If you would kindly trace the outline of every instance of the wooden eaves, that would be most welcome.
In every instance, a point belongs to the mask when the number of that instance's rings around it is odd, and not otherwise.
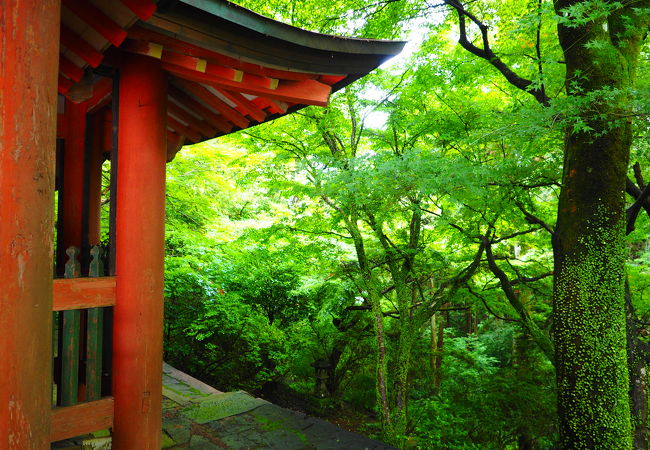
[[[403,49],[404,42],[348,38],[310,32],[269,19],[224,0],[164,0],[155,4],[149,0],[125,0],[118,2],[95,1],[90,5],[80,0],[63,0],[64,9],[61,32],[62,44],[59,89],[62,94],[75,93],[73,87],[87,74],[90,67],[119,65],[120,55],[126,52],[144,54],[161,60],[169,79],[168,108],[168,151],[170,159],[184,143],[196,143],[271,120],[309,105],[325,106],[331,94],[366,74]],[[94,13],[105,15],[102,22],[93,17],[87,8],[95,8]]]

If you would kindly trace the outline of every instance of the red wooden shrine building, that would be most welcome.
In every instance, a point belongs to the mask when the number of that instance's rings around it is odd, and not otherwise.
[[[330,94],[365,74],[402,49],[403,43],[342,38],[304,31],[271,20],[221,0],[0,0],[0,449],[48,448],[51,441],[112,427],[114,449],[160,449],[162,368],[165,165],[184,143],[199,142],[268,121],[308,105],[326,105]],[[110,237],[104,269],[98,250],[90,248],[100,243],[101,164],[110,160]],[[81,249],[79,263],[75,262],[77,251],[71,249],[69,262],[64,250],[72,246]]]

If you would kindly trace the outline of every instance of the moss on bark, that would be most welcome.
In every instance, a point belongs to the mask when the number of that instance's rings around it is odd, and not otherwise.
[[[633,85],[640,44],[649,22],[647,12],[640,8],[648,6],[648,2],[625,3],[606,17],[595,15],[593,20],[581,22],[561,21],[557,31],[567,65],[566,86],[569,96],[587,100],[581,115],[587,131],[577,132],[571,130],[566,134],[563,182],[558,211],[558,219],[554,242],[555,264],[554,303],[554,327],[561,443],[563,448],[589,448],[622,449],[631,447],[631,425],[628,394],[624,292],[625,237],[624,191],[631,141],[631,124],[616,119],[624,116],[627,109],[626,89]],[[603,7],[589,1],[555,0],[555,8],[559,15],[570,18],[567,7]],[[608,88],[622,93],[614,100],[598,95]]]

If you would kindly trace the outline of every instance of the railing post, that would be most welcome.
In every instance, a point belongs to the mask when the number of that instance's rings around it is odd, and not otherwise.
[[[98,400],[101,396],[101,392],[103,329],[103,312],[102,308],[90,308],[87,312],[87,333],[86,356],[86,399],[89,401]],[[102,258],[103,250],[98,246],[92,246],[91,253],[92,258],[90,262],[89,273],[89,277],[99,277],[104,275],[104,268]]]
[[[69,310],[63,312],[62,347],[62,353],[61,357],[62,365],[61,388],[61,406],[68,406],[76,404],[78,400],[79,386],[79,379],[80,329],[80,310]],[[71,246],[65,251],[70,258],[65,265],[65,278],[77,278],[80,276],[81,268],[78,260],[79,250],[76,246]]]

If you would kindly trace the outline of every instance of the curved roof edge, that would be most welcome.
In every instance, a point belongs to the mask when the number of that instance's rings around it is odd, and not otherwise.
[[[238,56],[252,60],[267,60],[266,62],[280,67],[290,65],[296,71],[311,71],[320,73],[365,74],[401,51],[406,42],[352,38],[316,33],[285,24],[266,17],[224,0],[160,0],[158,9],[149,23],[157,28],[166,28],[180,38],[190,38],[194,33],[198,32],[207,37],[213,38],[214,50],[225,51],[232,50],[233,38],[236,42]],[[168,28],[164,23],[174,24],[172,28]],[[329,72],[322,69],[326,66],[330,66]],[[267,59],[259,56],[266,54]],[[248,39],[248,46],[244,43]]]
[[[158,3],[160,11],[174,3],[183,3],[220,17],[228,21],[253,31],[308,47],[321,50],[363,54],[394,55],[401,51],[406,42],[400,41],[354,38],[313,32],[283,23],[259,14],[238,5],[225,0],[162,0]]]

